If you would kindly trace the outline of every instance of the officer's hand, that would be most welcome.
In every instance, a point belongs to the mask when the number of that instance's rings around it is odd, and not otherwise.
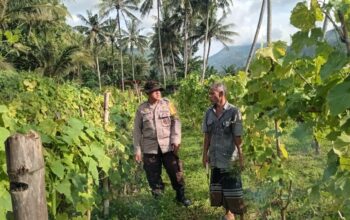
[[[136,153],[135,156],[135,161],[138,163],[142,162],[142,157],[141,153]]]
[[[174,144],[173,142],[172,146],[174,153],[177,154],[180,147],[180,144]]]

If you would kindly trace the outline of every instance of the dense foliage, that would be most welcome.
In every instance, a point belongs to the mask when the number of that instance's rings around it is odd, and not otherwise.
[[[50,215],[54,218],[63,215],[72,218],[86,215],[87,211],[99,207],[102,199],[109,196],[102,193],[101,176],[108,176],[111,183],[117,188],[123,188],[125,181],[131,187],[134,180],[130,174],[136,169],[130,161],[131,150],[130,143],[130,124],[131,116],[134,112],[137,100],[134,96],[120,93],[115,90],[111,91],[113,95],[109,105],[111,109],[110,121],[107,125],[103,123],[103,96],[95,93],[86,88],[80,88],[72,84],[65,84],[59,85],[50,80],[31,74],[1,72],[0,81],[0,87],[4,89],[1,95],[2,104],[0,108],[1,119],[0,123],[1,145],[1,198],[2,204],[1,219],[11,206],[8,191],[9,186],[6,175],[6,167],[3,141],[11,134],[15,132],[25,132],[32,130],[39,132],[45,149],[44,154],[46,165],[46,185]]]

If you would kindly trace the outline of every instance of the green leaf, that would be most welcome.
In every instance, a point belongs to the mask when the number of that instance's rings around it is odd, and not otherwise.
[[[274,55],[273,51],[273,47],[268,47],[260,49],[256,52],[256,57],[257,55],[258,59],[265,58],[269,58],[275,62],[277,62],[277,61]]]
[[[313,10],[313,13],[316,21],[323,21],[324,18],[322,10],[320,6],[320,5],[317,0],[311,0],[311,10]]]
[[[0,151],[5,151],[5,145],[4,143],[6,140],[10,135],[10,133],[6,128],[0,127]]]
[[[7,189],[6,190],[5,184],[8,185],[8,182],[6,181],[1,181],[0,184],[0,202],[1,206],[0,207],[0,211],[3,210],[8,211],[12,211],[11,195],[10,194]]]
[[[89,162],[89,166],[88,169],[91,174],[93,178],[95,183],[98,184],[99,177],[98,176],[97,163],[94,159],[90,158]]]
[[[60,178],[61,179],[63,179],[65,172],[65,168],[63,164],[62,165],[61,161],[57,160],[55,161],[51,164],[50,168],[54,174]]]
[[[8,114],[3,114],[0,119],[1,119],[0,122],[2,121],[4,127],[9,128],[10,130],[14,128],[14,120],[7,115]]]
[[[69,220],[69,217],[67,213],[61,213],[57,215],[55,219],[58,220]]]
[[[89,128],[85,130],[85,132],[90,138],[95,139],[95,130],[90,128]]]
[[[310,189],[308,191],[309,196],[311,201],[319,201],[320,197],[320,190],[318,185],[314,186]]]
[[[330,113],[334,116],[339,114],[350,108],[350,101],[349,103],[350,97],[350,81],[345,81],[335,86],[330,90],[328,95],[327,96],[327,102],[330,109]]]
[[[96,161],[99,161],[103,159],[105,155],[105,152],[102,145],[95,141],[96,142],[93,142],[90,146],[91,152],[93,156],[98,160]]]
[[[308,10],[308,8],[305,3],[303,3],[299,2],[294,8],[292,11],[292,13],[290,19],[290,23],[297,28],[301,29],[301,30],[305,31],[309,30],[315,26],[315,20],[316,22],[315,15]]]
[[[109,168],[110,170],[111,164],[111,159],[108,157],[104,155],[101,159],[100,161],[99,159],[99,165],[105,173],[108,173]]]
[[[350,157],[341,156],[339,160],[340,166],[341,169],[344,170],[350,171]]]
[[[58,192],[65,195],[69,202],[70,200],[71,204],[73,201],[71,193],[71,184],[68,179],[63,180],[60,184],[59,184],[55,187]]]
[[[70,118],[68,121],[68,124],[73,128],[76,130],[79,130],[80,131],[84,128],[84,124],[78,119],[74,118]]]
[[[297,53],[300,53],[302,50],[304,48],[310,44],[310,40],[308,36],[308,32],[306,31],[299,31],[292,35],[292,42],[291,46],[293,50]]]
[[[251,71],[251,75],[254,77],[260,77],[267,73],[267,72],[271,70],[272,67],[271,62],[271,61],[267,59],[261,58],[262,59],[258,59],[254,60],[250,67]]]
[[[328,60],[327,61],[321,68],[320,74],[323,81],[325,80],[342,69],[349,61],[349,58],[347,58],[346,54],[343,53],[339,51],[334,51],[328,56]]]
[[[284,144],[282,144],[280,145],[280,149],[282,156],[281,154],[282,158],[287,159],[288,159],[288,151],[286,149]]]
[[[12,45],[17,42],[19,41],[19,35],[14,34],[10,31],[9,30],[5,31],[4,35],[6,36],[7,42],[11,45]]]
[[[51,136],[55,136],[57,131],[57,123],[56,123],[51,119],[46,119],[39,124],[39,129],[46,134],[50,135]]]
[[[83,191],[86,185],[87,181],[86,177],[85,176],[85,175],[78,173],[72,173],[70,178],[75,188],[79,191]]]
[[[8,110],[7,106],[3,105],[0,105],[0,113],[4,113],[8,112]]]

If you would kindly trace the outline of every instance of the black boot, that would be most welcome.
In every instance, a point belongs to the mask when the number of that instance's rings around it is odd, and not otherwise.
[[[184,189],[179,189],[181,190],[177,190],[176,193],[176,198],[177,202],[178,202],[185,206],[186,207],[190,206],[192,204],[191,200],[190,200],[186,198],[184,193]]]
[[[159,199],[163,194],[163,190],[159,189],[154,189],[153,191],[152,189],[152,194],[155,199]]]

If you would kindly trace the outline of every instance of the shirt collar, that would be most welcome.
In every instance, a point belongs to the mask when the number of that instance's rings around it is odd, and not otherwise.
[[[223,109],[224,111],[228,109],[230,106],[227,100],[226,101],[223,107]],[[216,105],[215,103],[212,107],[212,109],[215,113],[216,112],[216,108],[215,110]]]

